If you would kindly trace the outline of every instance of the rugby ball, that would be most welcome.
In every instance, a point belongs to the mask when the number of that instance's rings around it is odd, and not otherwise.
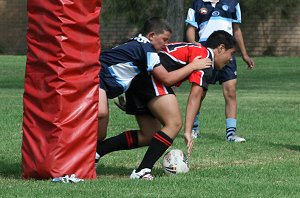
[[[172,149],[165,154],[163,158],[163,169],[166,174],[172,174],[185,173],[189,171],[189,165],[187,157],[184,153],[184,152],[178,149]]]

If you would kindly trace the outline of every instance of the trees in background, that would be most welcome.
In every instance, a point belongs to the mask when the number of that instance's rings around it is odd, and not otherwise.
[[[146,19],[152,16],[159,16],[167,19],[173,30],[172,41],[184,41],[184,36],[185,30],[184,19],[185,19],[188,7],[192,4],[193,0],[103,0],[103,9],[102,15],[104,23],[112,18],[117,19],[121,15],[125,16],[130,24],[135,24],[140,28]],[[275,12],[280,14],[284,17],[288,17],[289,9],[290,9],[298,5],[299,0],[239,0],[243,14],[243,21],[246,21],[254,15],[260,18],[264,18],[271,14]]]
[[[126,17],[129,23],[134,24],[141,28],[146,19],[153,16],[157,16],[165,18],[171,26],[173,31],[172,40],[175,41],[183,40],[184,34],[184,21],[187,10],[186,5],[192,1],[188,0],[121,0],[123,1],[117,0],[103,0],[103,9],[102,15],[104,23],[112,18],[117,19],[118,15],[122,15]]]

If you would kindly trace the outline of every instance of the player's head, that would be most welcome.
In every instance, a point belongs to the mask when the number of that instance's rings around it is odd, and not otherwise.
[[[167,43],[171,36],[172,32],[171,28],[170,27],[167,22],[163,19],[158,17],[151,17],[153,18],[149,18],[144,24],[142,31],[142,35],[146,37],[150,40],[154,47],[157,51],[161,51],[162,49]]]
[[[206,47],[209,48],[213,49],[214,53],[214,64],[217,69],[221,69],[227,64],[231,62],[232,58],[232,57],[235,52],[236,41],[235,41],[234,37],[227,32],[222,30],[220,30],[212,33],[208,38],[205,44]]]

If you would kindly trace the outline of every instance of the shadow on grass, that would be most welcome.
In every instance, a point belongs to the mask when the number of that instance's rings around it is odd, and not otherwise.
[[[106,176],[114,178],[121,178],[119,177],[129,178],[130,175],[135,167],[130,168],[123,166],[106,166],[102,164],[98,164],[97,169],[97,176]],[[160,176],[163,175],[162,169],[153,168],[153,171],[152,171],[156,176]]]
[[[284,144],[280,144],[270,143],[270,145],[277,147],[281,147],[292,151],[296,151],[300,152],[300,145],[296,145]]]
[[[130,174],[131,174],[131,173],[133,169],[130,169],[124,166],[106,166],[102,164],[98,164],[97,169],[97,175],[110,176],[124,176]]]
[[[22,164],[16,163],[9,163],[2,161],[0,161],[0,178],[4,178],[17,179],[21,179],[22,170],[21,165]]]
[[[224,142],[225,140],[225,134],[224,136],[216,134],[210,133],[201,133],[200,131],[200,135],[197,140],[206,139],[215,140],[219,142],[221,141]],[[176,140],[179,139],[184,139],[184,137],[183,133],[179,133],[177,137],[176,136]]]

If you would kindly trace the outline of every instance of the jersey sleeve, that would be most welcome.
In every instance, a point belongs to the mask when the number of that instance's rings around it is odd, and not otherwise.
[[[156,50],[151,43],[147,42],[140,42],[140,43],[142,46],[145,59],[144,58],[144,63],[143,65],[147,68],[143,68],[148,72],[151,72],[154,68],[155,67],[161,64],[161,62],[158,54]]]
[[[205,72],[201,70],[197,71],[194,71],[189,77],[189,81],[190,83],[194,83],[206,89],[207,91],[208,87],[208,84],[206,78],[204,74],[205,74]]]
[[[153,67],[155,67],[161,64],[160,60],[160,56],[159,58],[158,53],[154,52],[147,52],[146,56],[147,58],[147,71],[150,72],[155,68]]]
[[[235,12],[234,12],[232,17],[233,19],[233,21],[231,22],[236,23],[241,23],[242,22],[241,19],[241,11],[239,3],[238,2],[235,8]]]
[[[196,23],[195,16],[195,10],[193,8],[189,8],[185,22],[187,27],[187,25],[195,26],[193,27],[198,28],[197,21]]]
[[[194,28],[198,28],[198,24],[196,20],[197,3],[197,0],[194,0],[191,8],[189,8],[185,22],[187,27],[189,25],[196,27]],[[198,2],[199,4],[199,1]]]
[[[200,70],[192,72],[188,79],[190,83],[194,83],[202,87],[207,90],[208,89],[208,85],[207,78],[209,73],[211,72],[212,68],[208,68],[210,69]],[[201,59],[205,58],[209,58],[212,59],[208,50],[204,47],[199,46],[195,46],[195,47],[189,49],[191,50],[190,55],[190,62],[197,56],[201,56]]]

